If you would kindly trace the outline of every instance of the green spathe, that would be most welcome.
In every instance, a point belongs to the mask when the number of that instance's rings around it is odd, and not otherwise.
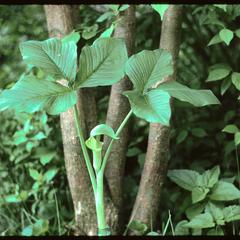
[[[10,108],[14,109],[19,112],[27,112],[32,113],[43,109],[47,111],[49,114],[56,115],[67,110],[74,105],[77,101],[77,97],[75,92],[68,88],[58,83],[45,80],[40,80],[32,76],[26,76],[19,81],[9,90],[4,90],[0,95],[0,110],[4,110]]]

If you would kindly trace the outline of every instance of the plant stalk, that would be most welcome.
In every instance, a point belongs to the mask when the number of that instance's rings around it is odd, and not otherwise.
[[[74,119],[77,130],[77,132],[79,139],[85,161],[90,178],[92,186],[94,193],[94,195],[96,195],[97,185],[95,175],[92,166],[91,161],[89,156],[88,151],[86,147],[84,139],[83,132],[80,119],[79,118],[77,106],[75,103],[74,108]]]

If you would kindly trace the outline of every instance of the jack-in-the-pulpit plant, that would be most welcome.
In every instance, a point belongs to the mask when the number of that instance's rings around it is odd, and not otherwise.
[[[90,178],[95,198],[96,210],[99,235],[110,235],[110,230],[106,222],[104,207],[104,187],[103,180],[105,167],[112,148],[113,142],[119,140],[119,135],[133,112],[138,117],[142,118],[149,122],[159,123],[168,126],[171,114],[170,97],[174,97],[182,101],[186,101],[196,106],[203,106],[211,104],[219,104],[218,99],[214,96],[210,90],[193,90],[175,81],[165,82],[163,80],[173,73],[173,66],[171,54],[165,50],[159,49],[152,51],[144,50],[134,55],[128,59],[125,43],[122,39],[112,38],[100,38],[95,41],[92,46],[85,46],[82,50],[79,59],[79,66],[77,66],[77,43],[79,39],[78,33],[74,32],[62,39],[52,38],[42,41],[28,41],[20,44],[20,49],[24,62],[31,67],[36,67],[42,69],[48,77],[44,80],[40,80],[30,73],[23,74],[19,80],[11,89],[2,91],[0,95],[0,110],[4,110],[10,108],[14,109],[18,112],[28,112],[30,113],[45,109],[48,114],[56,115],[73,108],[75,123],[84,158]],[[77,101],[77,90],[81,88],[103,86],[111,85],[121,80],[126,73],[134,86],[132,91],[127,91],[123,93],[130,101],[131,109],[116,131],[106,124],[101,124],[97,126],[92,130],[88,139],[84,139],[79,113],[76,105]],[[103,142],[100,141],[100,135],[106,135],[112,138],[104,156],[102,156],[102,150]],[[92,160],[89,154],[87,148],[91,149],[92,153]]]

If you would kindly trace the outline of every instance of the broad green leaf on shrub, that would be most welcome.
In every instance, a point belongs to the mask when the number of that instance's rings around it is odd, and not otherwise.
[[[146,232],[148,228],[147,225],[137,220],[133,220],[133,222],[132,220],[128,226],[129,229],[133,231],[135,231],[139,233],[139,235],[144,235]]]
[[[196,216],[200,214],[201,214],[204,209],[206,205],[206,201],[202,201],[204,202],[199,202],[195,204],[194,204],[187,208],[185,213],[186,213],[187,218],[190,220]]]
[[[28,141],[28,137],[27,139],[26,134],[24,131],[18,131],[14,133],[13,137],[13,141],[15,145],[19,145],[20,144]]]
[[[21,233],[22,236],[33,236],[33,227],[32,226],[28,226],[24,228]]]
[[[169,4],[151,4],[152,8],[158,12],[161,18],[162,21],[165,11],[167,10],[169,6]]]
[[[213,202],[208,202],[207,206],[206,207],[205,211],[211,214],[214,220],[217,224],[218,225],[225,225],[224,221],[224,217],[223,210],[215,204],[211,203]]]
[[[236,176],[229,178],[222,178],[219,180],[224,181],[231,183],[234,183],[235,179],[236,181]]]
[[[115,15],[111,12],[105,12],[104,14],[100,15],[98,19],[97,18],[96,22],[102,22],[111,17]]]
[[[115,28],[114,24],[110,24],[112,25],[104,31],[100,36],[100,38],[106,38],[111,37],[112,34]]]
[[[47,182],[48,183],[54,178],[58,171],[59,170],[55,168],[51,168],[53,169],[50,169],[46,172],[45,172],[43,176],[43,180]]]
[[[212,200],[221,201],[228,201],[235,200],[240,198],[240,192],[233,184],[223,181],[218,181],[218,182],[214,187],[210,196],[211,201]]]
[[[224,218],[226,222],[231,222],[233,221],[240,220],[240,206],[238,205],[230,205],[232,206],[225,207],[223,210]]]
[[[44,220],[40,219],[41,220],[37,220],[33,225],[30,225],[24,228],[22,231],[21,235],[24,236],[39,236],[44,234],[48,231],[49,227],[49,223],[48,220]]]
[[[184,101],[194,105],[195,106],[199,107],[212,104],[220,104],[220,102],[210,90],[199,90],[191,89],[186,86],[179,83],[175,81],[170,81],[162,83],[157,87],[157,88],[165,91],[169,93],[169,95],[182,101]]]
[[[227,4],[213,4],[214,6],[219,8],[225,11],[226,13],[227,9]]]
[[[24,61],[29,64],[33,65],[42,69],[47,73],[54,76],[55,78],[60,79],[64,78],[70,81],[74,81],[76,75],[77,69],[77,47],[74,41],[67,42],[63,42],[56,38],[51,38],[44,41],[30,41],[24,42],[20,44],[20,50]]]
[[[109,126],[105,124],[102,124],[98,125],[91,130],[90,135],[91,136],[92,136],[105,135],[110,137],[114,139],[118,139],[120,138],[116,136],[116,134],[113,129]]]
[[[222,132],[231,133],[229,134],[234,134],[238,132],[239,130],[237,126],[233,124],[228,124],[230,125],[225,126],[223,130],[222,131]]]
[[[223,236],[224,235],[224,231],[223,230],[220,226],[216,226],[216,228],[212,229],[207,232],[207,236]]]
[[[148,233],[147,232],[146,236],[160,236],[162,235],[157,232],[152,231]]]
[[[26,76],[25,78],[19,81],[9,90],[5,90],[1,92],[0,97],[0,110],[4,110],[9,108],[14,109],[18,112],[27,112],[32,113],[44,109],[50,114],[55,115],[65,111],[71,107],[76,103],[77,99],[76,93],[70,89],[58,83],[45,80],[40,80],[31,76]]]
[[[184,227],[185,224],[189,222],[187,220],[183,220],[179,222],[178,222],[175,228],[175,235],[177,236],[186,235],[184,236],[189,235],[190,232],[188,228]]]
[[[213,218],[210,213],[202,213],[204,214],[200,214],[196,216],[183,226],[189,228],[194,228],[198,229],[198,228],[202,229],[203,228],[207,228],[214,227],[215,225],[214,220],[213,222]]]
[[[42,165],[45,165],[51,161],[55,155],[55,152],[51,152],[47,153],[43,155],[40,157],[40,161]]]
[[[214,66],[212,66],[212,68],[210,70],[208,77],[206,81],[208,82],[220,80],[226,77],[230,74],[231,70],[231,69],[228,65],[222,64],[218,64]]]
[[[206,171],[202,174],[202,176],[203,182],[206,187],[211,188],[216,184],[219,178],[220,173],[220,169],[219,166],[216,166],[211,169]]]
[[[237,89],[240,90],[240,73],[236,72],[233,72],[231,76],[232,82]]]
[[[66,43],[72,41],[76,44],[77,44],[78,40],[79,42],[80,36],[79,32],[72,31],[71,33],[65,36],[60,40],[64,43]]]
[[[86,40],[93,38],[98,32],[98,24],[94,24],[93,26],[87,27],[83,30],[82,35],[82,37]]]
[[[122,11],[126,10],[129,6],[129,4],[124,4],[117,10]]]
[[[221,91],[221,95],[224,95],[226,91],[230,88],[232,82],[230,78],[228,78],[224,79],[221,83],[220,89]]]
[[[239,29],[235,31],[236,36],[239,38],[240,38],[240,29]]]
[[[127,60],[127,52],[125,44],[122,39],[112,38],[99,38],[94,42],[92,46],[85,46],[82,50],[79,61],[79,71],[77,75],[77,79],[75,82],[75,86],[81,88],[85,87],[89,87],[104,86],[111,85],[121,80],[124,75],[124,65]]]
[[[130,101],[131,107],[135,115],[146,120],[146,121],[151,122],[160,123],[164,125],[169,125],[170,115],[171,117],[171,113],[170,102],[169,104],[170,97],[168,93],[157,89],[155,89],[150,91],[143,95],[140,91],[136,90],[132,91],[125,91],[123,94],[128,97],[129,101]]]
[[[205,130],[201,128],[193,128],[191,131],[194,137],[195,136],[201,138],[207,136],[207,134]]]
[[[179,144],[185,140],[188,135],[188,131],[184,130],[182,130],[178,135],[176,141],[177,144]]]
[[[111,4],[107,6],[114,11],[118,11],[120,5],[118,4]]]
[[[36,140],[40,140],[45,139],[47,138],[45,134],[42,132],[37,133],[35,136],[34,135],[32,139]]]
[[[209,189],[208,188],[200,187],[194,187],[192,191],[192,203],[196,203],[204,199],[205,199],[206,196],[209,191]]]
[[[207,46],[210,46],[221,42],[224,41],[220,38],[219,33],[215,35],[209,42]]]
[[[22,202],[21,198],[19,198],[19,196],[15,194],[11,194],[4,196],[4,200],[8,203],[17,203]]]
[[[228,29],[222,29],[219,33],[220,39],[221,39],[228,45],[229,45],[234,36],[232,31]]]
[[[164,79],[164,77],[171,75],[173,72],[172,57],[170,53],[165,50],[159,49],[153,51],[145,50],[130,57],[126,64],[126,68],[125,69],[126,73],[130,79],[133,83],[135,89],[141,92],[145,93],[150,88],[154,87],[154,85]]]
[[[198,186],[198,182],[200,177],[201,177],[199,173],[195,171],[191,170],[187,170],[184,169],[180,170],[169,170],[167,176],[175,183],[179,186],[189,191],[191,191],[196,187]]]
[[[33,169],[30,168],[29,171],[30,176],[35,180],[38,181],[40,179],[41,175],[37,170]]]
[[[234,138],[235,146],[238,146],[240,143],[240,132],[238,132],[234,134]]]

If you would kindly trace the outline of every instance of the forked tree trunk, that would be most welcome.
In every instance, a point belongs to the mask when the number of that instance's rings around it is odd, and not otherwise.
[[[152,226],[154,227],[157,221],[161,196],[162,185],[163,185],[166,175],[167,170],[169,147],[169,127],[163,126],[157,123],[151,123],[150,128],[148,142],[147,152],[143,170],[138,192],[130,220],[137,220],[147,224],[149,228]],[[181,17],[182,7],[177,5],[170,5],[163,18],[160,42],[160,48],[168,50],[172,54],[174,63],[174,74],[164,80],[164,81],[175,80],[176,78],[176,61],[178,54],[180,43]],[[132,231],[130,235],[134,234]]]
[[[120,135],[120,139],[116,141],[113,145],[112,151],[108,160],[105,172],[106,179],[110,190],[111,197],[114,203],[117,208],[120,215],[120,222],[122,218],[121,215],[122,200],[123,196],[122,189],[122,185],[124,173],[126,156],[127,149],[129,136],[129,127],[128,123],[124,128]],[[110,96],[106,123],[112,127],[113,129],[117,129],[126,116],[130,109],[130,106],[127,98],[121,94],[124,91],[129,90],[133,87],[130,81],[126,76],[121,81],[113,85],[111,89],[111,94]],[[121,38],[125,39],[129,57],[133,54],[134,49],[135,33],[135,5],[130,5],[128,9],[122,13],[119,17],[120,22],[117,25],[115,30],[114,37]],[[109,137],[104,137],[104,144],[105,150],[110,141]]]

